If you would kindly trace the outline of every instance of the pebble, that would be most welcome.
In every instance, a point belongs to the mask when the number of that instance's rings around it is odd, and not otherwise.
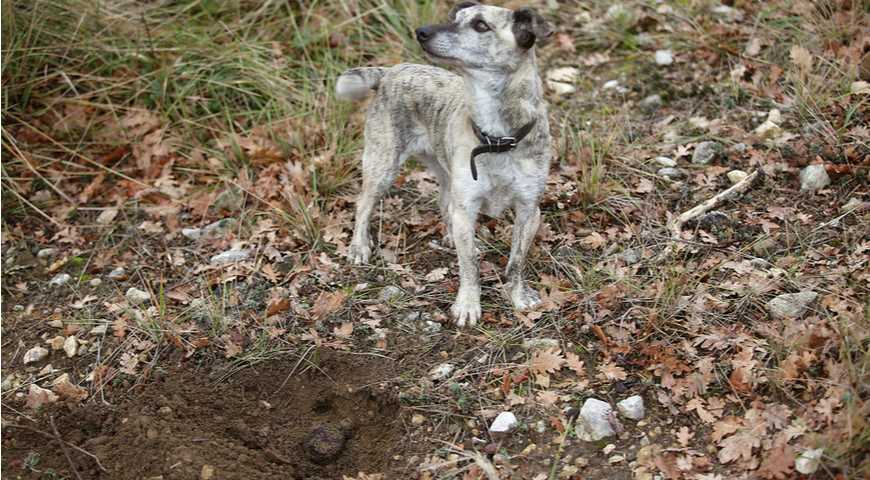
[[[648,96],[644,98],[639,102],[639,106],[646,112],[652,112],[660,108],[665,104],[660,94],[654,94]]]
[[[721,146],[718,142],[712,141],[705,141],[696,145],[692,158],[692,163],[698,165],[706,165],[712,162],[720,154]]]
[[[489,432],[492,434],[503,434],[511,432],[518,424],[518,420],[512,412],[503,411],[497,416],[489,428]]]
[[[676,180],[684,178],[686,174],[682,169],[669,167],[658,169],[657,173],[658,175],[672,180]]]
[[[392,285],[390,285],[382,288],[379,294],[379,298],[382,302],[387,303],[394,301],[401,297],[404,293],[402,289]]]
[[[548,87],[559,95],[565,95],[573,93],[577,90],[574,85],[573,85],[581,73],[579,69],[574,67],[563,67],[553,69],[548,72],[546,78]]]
[[[576,427],[576,432],[579,438],[586,441],[597,441],[616,434],[610,422],[612,411],[612,407],[606,402],[592,398],[586,400],[581,408]]]
[[[851,197],[845,204],[840,207],[840,211],[844,213],[849,212],[861,212],[870,209],[870,202],[866,202],[861,200],[857,197]]]
[[[429,374],[429,378],[434,381],[439,381],[448,378],[452,374],[455,369],[455,365],[448,363],[443,363],[430,370]]]
[[[641,260],[641,251],[638,249],[627,249],[620,253],[618,257],[627,265],[633,265],[637,263]]]
[[[23,357],[23,362],[25,365],[37,362],[42,360],[48,356],[49,352],[48,350],[40,346],[35,346],[26,352]]]
[[[94,327],[90,330],[89,335],[94,336],[100,336],[105,335],[107,331],[108,325],[104,323],[105,324],[101,324]]]
[[[172,411],[173,411],[171,407],[167,406],[163,406],[158,409],[158,414],[162,416],[167,416],[171,415]]]
[[[130,287],[125,294],[125,297],[131,305],[138,305],[150,300],[150,294],[134,287]]]
[[[425,416],[424,416],[420,414],[413,414],[411,418],[411,422],[412,424],[417,426],[422,425],[425,421],[426,420]]]
[[[534,428],[537,433],[541,434],[545,433],[547,428],[546,424],[543,420],[539,420],[539,421],[535,423],[535,427]]]
[[[523,340],[522,345],[522,349],[526,351],[531,351],[554,348],[558,348],[560,344],[559,340],[551,338],[535,338],[527,339]]]
[[[49,282],[49,286],[62,286],[66,284],[73,279],[70,274],[64,273],[59,273],[54,276]]]
[[[89,281],[89,285],[92,287],[97,287],[101,285],[102,283],[102,279],[98,278],[94,278]]]
[[[58,249],[54,248],[43,248],[45,249],[40,249],[37,253],[37,257],[41,259],[55,256],[58,252]]]
[[[657,50],[655,53],[655,61],[657,65],[664,66],[671,65],[673,62],[673,54],[671,50]]]
[[[617,403],[617,409],[622,416],[634,420],[640,420],[644,418],[645,414],[645,408],[643,398],[639,395],[634,395],[623,400]]]
[[[814,192],[827,186],[832,182],[824,166],[822,165],[809,165],[802,170],[800,174],[800,179],[801,185],[800,190],[804,192]]]
[[[200,477],[201,480],[211,480],[214,476],[215,470],[213,466],[208,464],[204,464],[201,470]]]
[[[347,432],[341,426],[325,425],[320,425],[312,430],[303,441],[303,447],[306,454],[314,463],[321,464],[326,464],[338,457],[344,449],[348,437]]]
[[[238,222],[235,218],[229,217],[231,218],[225,218],[212,223],[202,228],[183,228],[181,232],[183,236],[191,240],[198,240],[202,238],[210,238],[218,236],[236,227]]]
[[[654,158],[654,163],[655,162],[662,167],[667,167],[672,168],[677,166],[677,162],[669,157],[661,156]]]
[[[820,465],[821,458],[824,450],[820,448],[818,449],[810,449],[803,452],[801,454],[795,461],[795,469],[799,472],[805,475],[810,475],[817,471]]]
[[[115,281],[122,280],[126,279],[127,277],[124,267],[117,267],[108,274],[108,278]]]
[[[614,444],[607,444],[602,450],[603,455],[607,455],[611,453],[616,449],[616,445]]]
[[[727,173],[727,177],[732,184],[736,184],[748,177],[747,173],[741,170],[733,170]]]
[[[547,81],[547,87],[551,90],[557,95],[561,96],[570,95],[576,92],[576,88],[573,85],[561,82],[551,81]]]
[[[713,16],[719,20],[726,22],[735,22],[739,21],[743,19],[743,12],[739,10],[729,6],[725,5],[718,5],[710,9]]]
[[[752,247],[754,252],[757,256],[762,257],[768,255],[772,253],[778,248],[778,244],[776,240],[770,237],[766,237],[754,243]]]
[[[74,336],[70,336],[65,339],[63,345],[63,349],[69,359],[75,356],[78,350],[78,339]]]
[[[608,90],[615,89],[619,87],[619,82],[616,80],[611,80],[606,82],[605,82],[602,87],[603,90]]]
[[[625,460],[624,456],[620,455],[615,455],[609,458],[608,459],[608,463],[613,464],[620,463]]]
[[[210,262],[214,265],[224,265],[239,262],[246,260],[250,257],[250,250],[244,249],[232,249],[211,257]]]
[[[818,294],[812,291],[802,291],[797,293],[783,294],[774,298],[767,303],[767,310],[774,319],[795,319],[800,318],[805,314],[809,307],[816,299]]]
[[[46,341],[48,343],[52,350],[61,350],[63,347],[66,339],[62,336],[56,336]]]

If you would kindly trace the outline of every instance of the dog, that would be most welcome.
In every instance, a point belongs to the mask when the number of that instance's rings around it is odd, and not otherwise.
[[[460,285],[451,312],[457,326],[475,326],[481,317],[478,251],[475,246],[475,223],[479,212],[497,218],[508,208],[513,208],[515,218],[510,255],[506,270],[508,295],[515,309],[524,310],[540,304],[540,296],[524,281],[524,263],[540,224],[539,202],[545,187],[552,155],[546,102],[536,62],[535,47],[553,34],[553,26],[531,8],[513,10],[464,1],[450,10],[448,23],[419,27],[414,33],[424,52],[433,63],[452,67],[458,74],[434,66],[402,64],[387,68],[371,67],[346,70],[336,81],[336,98],[359,101],[374,92],[366,117],[362,163],[362,189],[356,204],[354,232],[347,256],[355,264],[366,264],[371,257],[370,220],[374,207],[393,182],[405,160],[413,156],[435,174],[440,188],[440,209],[447,226],[446,241],[455,245],[459,264]]]

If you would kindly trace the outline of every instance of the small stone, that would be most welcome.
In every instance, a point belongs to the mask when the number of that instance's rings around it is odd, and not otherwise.
[[[58,249],[54,248],[43,248],[45,249],[40,249],[37,253],[37,258],[41,259],[55,256],[58,252]]]
[[[743,12],[732,7],[725,5],[718,5],[712,8],[711,7],[711,12],[715,18],[721,21],[726,22],[737,22],[743,20]]]
[[[576,92],[576,86],[566,83],[549,80],[547,82],[547,87],[551,90],[558,96],[563,96],[570,95]]]
[[[46,341],[48,343],[52,350],[60,350],[63,348],[66,338],[62,336],[56,336]]]
[[[126,280],[127,276],[125,269],[122,267],[117,267],[108,274],[108,278],[115,281]]]
[[[739,143],[732,145],[728,150],[729,152],[734,153],[739,155],[744,153],[747,151],[748,147],[745,143]]]
[[[800,172],[801,191],[806,192],[814,192],[828,186],[831,182],[830,178],[824,166],[822,165],[809,165]]]
[[[823,449],[819,448],[820,449],[810,449],[803,452],[801,454],[795,461],[795,469],[799,472],[805,475],[810,475],[817,471],[820,465],[820,463],[823,453]]]
[[[682,169],[669,167],[658,169],[657,174],[660,176],[673,180],[678,180],[683,178],[687,175]]]
[[[654,94],[646,97],[642,99],[639,103],[641,109],[647,112],[652,112],[661,108],[664,104],[662,97],[658,94]]]
[[[383,287],[380,292],[379,297],[380,300],[385,303],[389,303],[398,299],[402,297],[404,293],[402,289],[392,285],[388,285],[390,286]]]
[[[208,464],[204,464],[201,470],[200,477],[201,480],[211,480],[214,476],[215,470],[213,466]]]
[[[413,414],[411,418],[411,423],[416,426],[419,426],[425,423],[426,417],[421,414]]]
[[[101,336],[106,334],[108,326],[108,325],[104,323],[94,327],[90,330],[89,335],[94,336]]]
[[[338,426],[328,425],[322,425],[313,429],[306,437],[303,441],[303,448],[309,459],[318,464],[324,464],[333,460],[339,456],[344,449],[347,438],[347,432],[342,428]]]
[[[579,439],[587,441],[597,441],[616,434],[611,423],[612,412],[612,407],[606,402],[592,398],[586,400],[581,408],[575,429]]]
[[[657,65],[664,66],[671,65],[673,62],[673,53],[669,50],[657,50],[655,53],[655,61]]]
[[[191,240],[198,240],[202,238],[213,238],[222,235],[236,227],[238,223],[235,218],[229,217],[231,218],[225,218],[212,223],[202,228],[185,228],[181,230],[182,235]]]
[[[534,428],[537,433],[542,434],[546,432],[547,427],[546,423],[542,420],[540,420],[535,423],[535,427]]]
[[[89,281],[89,285],[92,287],[97,287],[101,285],[102,283],[102,279],[98,278],[94,278]]]
[[[437,322],[430,320],[426,320],[422,326],[422,330],[426,333],[430,334],[434,334],[440,332],[443,328],[441,324]]]
[[[49,286],[62,286],[66,284],[73,279],[70,274],[64,273],[59,273],[54,276],[49,282]]]
[[[616,89],[619,87],[619,82],[616,80],[611,80],[606,82],[605,82],[602,87],[603,90],[607,90]]]
[[[560,344],[559,340],[551,338],[532,338],[530,339],[523,340],[522,345],[522,349],[526,351],[531,351],[554,348],[558,348]]]
[[[863,201],[856,197],[851,197],[845,204],[840,207],[840,211],[844,213],[855,212],[861,212],[865,211],[870,210],[870,202]]]
[[[225,210],[232,212],[241,210],[245,204],[245,195],[238,188],[232,187],[220,193],[213,203],[213,207],[218,211]]]
[[[63,346],[63,349],[69,359],[75,356],[78,350],[78,339],[74,336],[70,336],[65,339]]]
[[[202,229],[198,228],[182,228],[181,233],[184,237],[193,240],[197,240],[201,238],[202,234]]]
[[[727,173],[727,177],[732,184],[736,184],[748,177],[747,173],[741,170],[733,170]]]
[[[812,291],[802,291],[797,293],[785,294],[780,295],[774,298],[767,303],[767,308],[771,316],[775,319],[795,319],[800,318],[805,314],[809,307],[816,299],[818,294]]]
[[[210,262],[214,265],[224,265],[244,261],[248,259],[250,255],[250,251],[246,249],[232,249],[211,257]]]
[[[518,424],[518,420],[512,412],[503,411],[497,416],[489,428],[489,432],[492,434],[505,434],[511,432]]]
[[[706,165],[712,162],[719,154],[721,150],[721,146],[718,142],[712,141],[705,141],[696,145],[692,158],[692,163],[698,165]]]
[[[608,459],[608,463],[613,464],[620,463],[624,461],[624,456],[620,455],[615,455],[609,458]]]
[[[62,320],[56,319],[57,320],[52,320],[48,322],[48,325],[54,328],[64,328],[64,325]]]
[[[49,352],[48,350],[40,346],[35,346],[29,350],[24,354],[23,361],[25,365],[37,362],[42,360],[48,356]]]
[[[447,378],[452,374],[455,369],[455,365],[448,363],[443,363],[430,370],[429,374],[429,378],[434,381],[438,381],[443,380]]]
[[[138,305],[150,300],[150,294],[134,287],[130,287],[125,294],[125,297],[131,305]]]
[[[645,414],[645,410],[643,398],[639,395],[635,395],[627,398],[617,403],[617,409],[622,416],[634,420],[640,420],[644,418]]]
[[[677,166],[677,162],[669,157],[660,156],[655,158],[654,159],[654,163],[655,162],[662,167],[672,168]]]
[[[588,466],[589,462],[585,457],[583,457],[577,456],[579,457],[575,458],[573,464],[580,468],[582,468]]]
[[[754,243],[752,247],[754,253],[758,256],[762,257],[770,254],[774,252],[778,247],[777,241],[770,237],[766,237]]]
[[[611,453],[616,449],[616,445],[614,444],[607,444],[602,450],[603,455],[607,455]]]
[[[638,249],[627,249],[620,253],[618,257],[627,265],[633,265],[637,263],[641,260],[641,254],[642,252]]]
[[[171,407],[167,406],[163,406],[158,409],[158,414],[162,416],[167,416],[171,415],[173,411]]]
[[[568,84],[574,83],[580,75],[581,71],[577,68],[573,67],[562,67],[560,68],[554,68],[547,73],[546,79],[549,81]]]

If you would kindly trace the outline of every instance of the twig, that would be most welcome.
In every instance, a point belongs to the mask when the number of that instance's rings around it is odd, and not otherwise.
[[[62,446],[65,444],[77,451],[93,459],[102,472],[108,473],[108,471],[101,463],[97,456],[69,442],[64,441],[54,434],[29,426],[10,423],[7,423],[2,425],[5,428],[15,428],[29,431],[52,439],[56,439],[61,442]],[[5,405],[4,408],[8,408]]]
[[[704,214],[717,206],[723,202],[746,192],[755,183],[756,179],[765,177],[763,171],[759,169],[750,174],[745,178],[732,186],[670,220],[667,228],[671,235],[671,241],[678,242],[681,240],[682,228],[688,222]],[[670,243],[660,255],[659,259],[669,256],[673,249],[673,243]]]
[[[60,444],[62,451],[68,462],[73,473],[78,480],[81,480],[81,477],[78,471],[77,467],[70,454],[65,442],[61,437],[56,426],[53,416],[49,416],[49,420],[53,431],[55,440]]]

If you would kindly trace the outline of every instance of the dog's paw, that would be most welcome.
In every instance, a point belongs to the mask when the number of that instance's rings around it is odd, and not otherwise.
[[[458,327],[475,326],[478,322],[481,316],[481,309],[479,297],[470,295],[463,295],[460,293],[451,309],[451,312],[455,323]]]
[[[350,249],[349,247],[348,257],[351,263],[355,265],[364,265],[368,263],[370,259],[371,255],[371,247],[367,245],[363,245],[351,244]]]
[[[511,299],[513,306],[516,310],[522,311],[532,309],[539,305],[541,301],[539,293],[529,287],[524,283],[511,288]]]

